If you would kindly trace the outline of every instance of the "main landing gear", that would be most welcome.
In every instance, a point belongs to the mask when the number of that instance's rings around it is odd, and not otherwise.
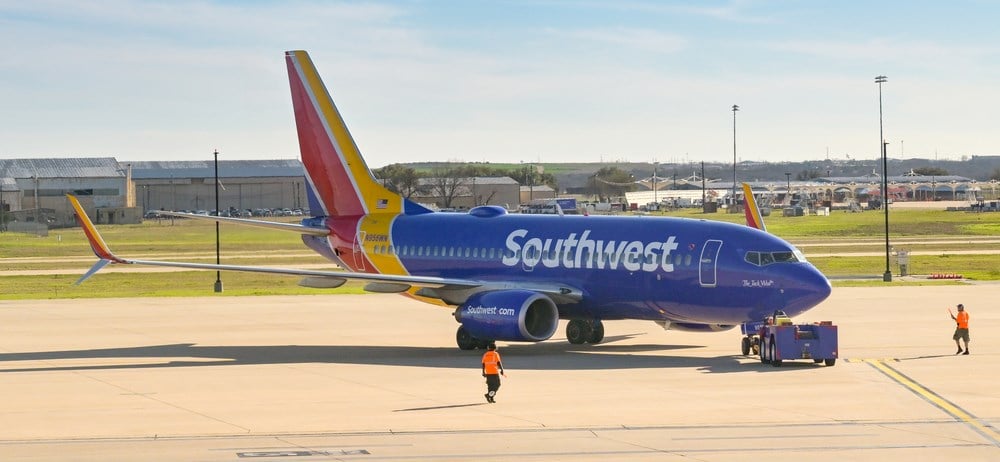
[[[460,326],[457,331],[456,336],[456,341],[460,349],[463,350],[486,349],[490,341],[485,339],[481,339],[474,337],[462,326]]]
[[[568,322],[566,329],[566,334],[568,341],[572,344],[581,344],[585,343],[598,344],[603,340],[605,334],[605,330],[601,320],[587,320],[575,319]]]

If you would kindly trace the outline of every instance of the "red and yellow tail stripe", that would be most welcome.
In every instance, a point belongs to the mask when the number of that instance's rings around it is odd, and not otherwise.
[[[750,185],[746,183],[742,183],[742,186],[744,194],[744,209],[747,225],[748,226],[765,231],[766,230],[758,205],[751,189]]]
[[[397,214],[403,212],[403,198],[382,186],[372,175],[307,52],[298,50],[286,52],[286,60],[302,160],[309,181],[328,216],[359,216],[371,213],[387,212]]]
[[[345,264],[358,266],[352,270],[404,275],[409,274],[398,257],[384,252],[384,247],[391,244],[391,226],[394,218],[404,212],[404,201],[401,196],[387,189],[373,177],[345,123],[307,52],[298,50],[286,52],[286,62],[302,160],[308,180],[327,217],[357,219],[352,235],[337,235],[340,242],[348,243],[354,256],[345,260]]]

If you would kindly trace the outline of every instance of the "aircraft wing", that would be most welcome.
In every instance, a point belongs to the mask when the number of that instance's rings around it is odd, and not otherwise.
[[[300,276],[306,277],[299,285],[317,288],[335,288],[352,279],[369,282],[363,289],[370,292],[387,293],[396,293],[418,288],[414,295],[440,299],[450,304],[459,304],[473,294],[481,291],[518,288],[536,291],[550,296],[558,303],[577,303],[582,297],[582,290],[558,284],[536,283],[532,284],[421,276],[315,270],[257,266],[212,264],[154,260],[130,259],[117,256],[110,250],[74,195],[67,195],[76,212],[77,218],[87,237],[93,251],[100,260],[74,284],[79,285],[109,264],[129,264],[209,270],[239,271]],[[264,223],[251,220],[195,215],[202,219],[207,218],[220,221],[237,221],[241,224]],[[301,226],[306,230],[316,231],[318,229]],[[278,229],[295,230],[288,226]],[[270,223],[275,226],[283,223]]]
[[[330,230],[326,228],[311,227],[300,224],[273,222],[232,217],[225,217],[178,212],[166,211],[157,211],[158,214],[172,216],[209,221],[223,222],[247,226],[259,227],[319,236],[326,236],[330,234]]]

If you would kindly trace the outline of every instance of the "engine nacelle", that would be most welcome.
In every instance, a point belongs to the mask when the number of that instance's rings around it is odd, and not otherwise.
[[[663,326],[665,329],[689,332],[704,332],[708,333],[715,332],[719,332],[731,329],[736,325],[709,324],[688,323],[670,322]]]
[[[470,335],[480,339],[539,342],[549,339],[556,331],[559,319],[557,307],[553,301],[545,295],[527,290],[500,290],[479,293],[472,296],[456,311],[455,316]]]

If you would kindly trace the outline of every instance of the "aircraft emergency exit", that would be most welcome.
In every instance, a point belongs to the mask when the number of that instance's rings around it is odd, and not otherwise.
[[[247,271],[303,276],[302,285],[320,288],[336,287],[348,280],[367,281],[366,291],[402,293],[415,299],[448,307],[459,324],[455,338],[461,349],[474,349],[494,340],[537,342],[553,337],[560,319],[567,319],[566,336],[571,343],[601,343],[605,332],[604,321],[627,319],[652,320],[667,329],[711,332],[729,329],[743,322],[760,320],[778,308],[793,317],[821,303],[832,292],[828,280],[791,244],[763,230],[752,194],[746,194],[748,226],[698,219],[640,216],[516,215],[496,206],[478,206],[465,213],[437,213],[389,190],[374,178],[306,51],[288,51],[285,55],[299,142],[313,216],[297,224],[263,222],[249,219],[185,215],[194,218],[279,229],[300,234],[306,246],[342,266],[344,272],[129,259],[113,255],[75,197],[69,196],[99,262],[76,283],[81,283],[108,264],[137,264],[210,270]]]

